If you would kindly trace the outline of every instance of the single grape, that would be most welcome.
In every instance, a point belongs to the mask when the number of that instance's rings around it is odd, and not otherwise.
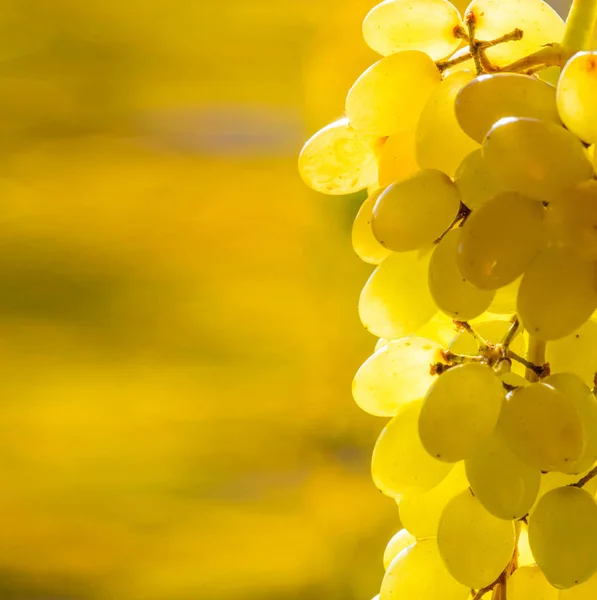
[[[575,54],[566,64],[559,79],[557,89],[557,104],[561,117],[567,128],[587,143],[597,143],[597,111],[595,107],[595,98],[597,98],[597,51],[586,51]]]
[[[583,427],[580,416],[574,402],[562,393],[550,386],[543,383],[534,383],[510,392],[504,405],[500,421],[500,428],[506,440],[515,454],[528,465],[544,471],[564,469],[568,463],[579,460],[584,450],[585,443]]]
[[[539,254],[530,264],[524,274],[520,285],[517,303],[518,313],[524,326],[530,334],[540,340],[556,340],[570,334],[585,323],[597,307],[597,293],[595,287],[595,267],[594,263],[578,258],[570,249],[548,248]]]
[[[549,583],[537,565],[519,567],[512,575],[508,581],[507,588],[507,594],[508,600],[558,600],[558,590]]]
[[[479,148],[478,144],[469,138],[461,129],[456,119],[454,109],[456,96],[468,82],[472,81],[473,75],[471,71],[461,71],[448,76],[432,92],[422,112],[416,131],[416,150],[418,164],[423,168],[437,169],[453,177],[461,161],[472,151]]]
[[[414,126],[389,136],[381,148],[378,158],[378,180],[379,186],[387,186],[395,182],[411,177],[419,171],[419,166],[416,159],[416,153],[415,138],[416,130]]]
[[[423,396],[436,377],[430,374],[430,365],[440,360],[441,347],[438,343],[419,337],[412,336],[406,338],[390,341],[366,360],[355,375],[352,388],[353,396],[358,406],[364,411],[377,416],[395,416],[403,405]]]
[[[351,124],[357,131],[378,136],[388,136],[415,126],[426,102],[432,91],[441,82],[441,75],[432,58],[423,52],[415,50],[408,50],[387,56],[370,66],[357,80],[349,91],[346,101],[346,114]]]
[[[373,264],[379,264],[389,255],[391,251],[381,245],[374,236],[372,231],[371,224],[373,209],[376,202],[383,189],[379,189],[374,192],[364,201],[359,210],[352,227],[352,244],[356,254],[365,262]]]
[[[387,570],[394,559],[401,551],[415,543],[416,540],[414,536],[409,533],[406,529],[401,529],[389,541],[385,549],[383,557],[383,564],[385,569]]]
[[[366,42],[373,50],[384,56],[406,50],[420,50],[427,53],[435,60],[446,57],[459,47],[461,40],[455,36],[455,29],[461,22],[460,12],[447,0],[386,0],[372,8],[363,21],[363,35]]]
[[[448,502],[441,516],[438,529],[437,540],[440,553],[449,572],[456,580],[470,588],[482,588],[491,584],[497,579],[512,558],[515,546],[515,530],[513,522],[497,518],[489,513],[473,495],[470,490],[465,490]]]
[[[490,367],[477,363],[468,363],[451,368],[435,380],[426,395],[419,422],[419,431],[423,445],[430,455],[443,461],[454,462],[464,459],[471,455],[479,444],[491,434],[496,425],[504,399],[504,391],[500,380]]]
[[[341,195],[354,193],[363,189],[377,181],[377,163],[373,149],[372,140],[365,136],[359,135],[349,124],[347,119],[341,119],[326,126],[310,138],[305,144],[299,156],[299,172],[305,183],[316,191],[332,195]]]
[[[375,485],[386,495],[393,497],[424,493],[440,483],[451,470],[452,465],[437,460],[430,456],[423,447],[420,440],[417,426],[422,404],[420,400],[408,404],[403,407],[396,417],[391,420],[381,433],[374,447],[372,459],[372,474]]]
[[[379,197],[373,210],[372,227],[373,234],[382,245],[391,250],[401,252],[419,249],[430,245],[445,232],[458,213],[460,201],[456,187],[448,176],[438,170],[424,169],[409,178],[390,185]]]
[[[569,588],[588,580],[597,570],[597,505],[594,498],[585,490],[575,487],[568,486],[557,488],[544,495],[539,501],[536,508],[529,518],[529,542],[538,565],[550,583],[557,588]]]
[[[476,149],[465,157],[460,164],[457,169],[454,177],[454,181],[460,194],[461,200],[469,209],[474,210],[491,199],[503,190],[498,180],[494,179],[488,170],[487,165],[483,157],[481,149]]]
[[[593,170],[582,143],[576,136],[559,125],[534,119],[507,117],[497,122],[489,131],[483,143],[483,155],[489,171],[495,179],[499,180],[503,187],[539,201],[551,201],[556,199],[566,188],[593,178]]]

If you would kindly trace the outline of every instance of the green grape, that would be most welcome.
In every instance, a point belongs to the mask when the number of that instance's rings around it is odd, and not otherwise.
[[[493,291],[480,290],[464,279],[457,266],[457,251],[462,228],[450,230],[437,245],[431,257],[429,268],[429,288],[432,296],[438,308],[452,318],[464,321],[477,317],[486,311],[492,302],[494,295]]]
[[[570,334],[588,320],[597,306],[597,293],[595,287],[595,266],[592,262],[581,260],[569,249],[549,248],[537,256],[531,263],[524,274],[520,285],[517,303],[518,313],[524,326],[530,334],[540,340],[556,340]]]
[[[531,565],[535,565],[535,560],[530,547],[528,539],[528,530],[526,524],[522,522],[519,523],[520,529],[517,549],[518,551],[518,563],[519,567],[522,567]]]
[[[525,463],[514,454],[498,428],[495,432],[479,445],[473,453],[465,460],[466,474],[475,495],[488,512],[501,519],[518,519],[524,516],[534,504],[539,490],[540,480],[540,470],[530,466]]]
[[[559,593],[559,600],[595,600],[597,597],[597,575],[594,575],[585,582],[566,590],[561,590]]]
[[[409,533],[406,529],[401,529],[389,541],[385,549],[383,557],[383,564],[385,569],[387,570],[394,559],[401,551],[415,543],[416,540],[414,536]]]
[[[420,400],[405,405],[398,414],[389,422],[380,435],[374,447],[372,459],[372,474],[375,485],[385,494],[392,497],[401,497],[406,495],[423,493],[437,485],[444,479],[453,466],[437,460],[430,456],[422,446],[417,427],[422,404]]]
[[[493,301],[488,310],[492,313],[503,315],[513,315],[516,311],[516,302],[521,281],[520,277],[513,282],[502,287],[497,290]]]
[[[453,177],[459,165],[465,156],[480,146],[469,138],[461,129],[456,119],[454,108],[455,99],[460,90],[474,77],[471,71],[461,71],[452,74],[445,78],[432,92],[422,112],[418,125],[416,135],[416,150],[418,164],[423,168],[430,168],[437,169]]]
[[[316,191],[332,195],[341,195],[354,193],[363,189],[377,181],[377,164],[372,141],[366,137],[360,136],[349,124],[347,119],[341,119],[326,126],[310,138],[305,144],[299,156],[299,172],[305,183]]]
[[[549,583],[537,565],[519,567],[512,575],[508,581],[507,588],[507,594],[508,600],[558,600],[558,590]]]
[[[456,580],[470,588],[482,588],[491,584],[497,579],[512,558],[515,546],[515,530],[513,522],[497,518],[489,513],[473,495],[470,490],[465,490],[448,502],[441,516],[438,529],[437,540],[440,553],[449,572]]]
[[[470,215],[463,226],[457,253],[458,267],[463,277],[480,289],[493,290],[503,287],[513,282],[521,276],[527,266],[545,245],[544,210],[541,204],[512,192],[503,192],[481,206]]]
[[[568,486],[558,488],[547,493],[539,501],[536,508],[529,518],[529,542],[538,565],[550,583],[557,588],[569,588],[588,580],[597,570],[597,506],[594,497],[585,490],[575,487]]]
[[[360,208],[353,224],[352,233],[352,245],[357,255],[365,262],[373,264],[379,264],[389,255],[391,251],[381,245],[374,236],[372,231],[371,224],[373,208],[377,200],[383,189],[379,189],[369,195]]]
[[[387,56],[370,66],[357,80],[349,91],[346,101],[346,114],[351,124],[357,131],[378,136],[388,136],[415,126],[426,102],[432,91],[441,82],[441,75],[432,58],[425,53],[415,50],[409,50]]]
[[[496,425],[504,399],[504,391],[500,380],[490,367],[477,363],[468,363],[451,368],[435,380],[426,395],[419,422],[419,430],[422,443],[429,454],[443,461],[454,462],[464,459],[471,455],[477,446],[492,433]]]
[[[389,339],[396,339],[413,334],[429,321],[437,311],[428,288],[427,278],[430,255],[414,251],[409,253],[393,253],[380,264],[370,277],[362,291],[359,301],[359,312],[362,323],[372,334]]]
[[[497,45],[487,50],[487,55],[493,64],[500,66],[504,66],[541,49],[542,46],[562,39],[564,32],[564,23],[560,16],[544,0],[473,0],[466,11],[465,16],[470,13],[474,16],[476,25],[476,37],[481,40],[492,40],[512,31],[516,28],[520,28],[524,33],[522,40]]]
[[[352,388],[353,396],[358,406],[367,413],[377,416],[395,416],[403,405],[423,396],[436,377],[431,375],[430,366],[441,359],[441,346],[435,342],[423,338],[411,336],[406,338],[390,341],[366,360],[355,375]]]
[[[582,423],[574,401],[552,387],[543,383],[534,383],[524,387],[518,388],[509,394],[503,408],[500,423],[500,428],[511,449],[522,460],[529,465],[545,471],[564,469],[567,464],[578,460],[582,455],[585,443]]]
[[[448,501],[463,491],[467,489],[469,484],[465,473],[464,464],[459,461],[443,481],[424,494],[403,497],[400,502],[399,509],[401,520],[405,528],[418,539],[436,537],[440,518],[444,508]]]
[[[439,311],[422,327],[417,331],[417,335],[430,339],[439,343],[442,347],[446,347],[454,337],[454,325],[448,317]]]
[[[550,241],[554,246],[573,249],[580,257],[589,260],[597,260],[597,181],[591,180],[568,189],[549,205],[546,212],[546,227]]]
[[[515,73],[500,73],[479,76],[463,87],[455,100],[455,113],[459,124],[464,132],[480,144],[494,124],[504,117],[528,117],[561,125],[556,103],[556,88],[536,78]]]
[[[590,468],[597,460],[597,398],[579,377],[571,373],[555,373],[542,380],[545,384],[550,385],[573,401],[580,416],[583,427],[585,440],[585,447],[582,457],[578,460],[567,465],[563,470],[567,473],[580,473]]]
[[[534,119],[509,117],[500,120],[491,129],[483,142],[483,157],[492,176],[500,181],[503,187],[539,201],[551,201],[557,198],[566,188],[593,178],[593,170],[582,143],[576,136],[559,125]]]
[[[385,56],[406,50],[420,50],[427,53],[435,60],[446,57],[459,47],[461,40],[455,36],[455,28],[461,24],[460,12],[448,0],[420,0],[416,1],[398,0],[385,0],[373,8],[367,15],[363,23],[363,35],[366,42],[373,50]]]
[[[595,107],[595,98],[597,98],[597,51],[590,52],[578,52],[567,62],[558,81],[557,94],[557,105],[562,119],[566,127],[587,143],[597,142],[597,111]]]
[[[470,590],[453,579],[442,562],[435,539],[427,539],[420,541],[401,552],[390,565],[383,578],[380,595],[380,600],[467,600]]]
[[[493,178],[488,169],[485,161],[483,157],[481,149],[476,149],[464,158],[458,167],[455,174],[454,181],[460,194],[462,202],[473,211],[503,190],[499,182]]]
[[[420,249],[431,244],[446,231],[458,213],[460,201],[456,187],[448,176],[438,170],[424,169],[407,179],[393,183],[381,194],[373,209],[372,228],[374,236],[385,247],[391,250],[401,252]]]
[[[400,181],[413,175],[419,171],[419,166],[416,159],[416,152],[415,139],[416,129],[413,127],[390,136],[386,139],[380,150],[378,158],[378,182],[380,186],[387,186],[397,181]]]
[[[550,364],[552,372],[567,372],[576,373],[591,389],[595,384],[595,375],[597,371],[597,323],[590,319],[574,332],[567,336],[549,343],[546,348],[546,359]]]

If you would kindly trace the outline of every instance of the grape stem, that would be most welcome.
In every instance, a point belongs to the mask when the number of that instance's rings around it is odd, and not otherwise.
[[[583,477],[577,482],[569,485],[573,486],[571,487],[576,487],[581,488],[592,479],[597,476],[597,467],[595,467],[592,469]]]
[[[508,358],[516,361],[524,366],[533,373],[534,377],[536,377],[535,381],[548,375],[549,373],[549,365],[546,363],[538,365],[510,350],[509,350],[507,354]]]
[[[543,369],[549,369],[545,365],[545,358],[546,342],[541,341],[530,335],[527,356],[526,360],[533,366],[539,365],[543,365],[541,375],[533,368],[527,365],[527,369],[525,375],[527,380],[531,382],[537,382],[541,376],[546,374]]]
[[[587,49],[590,41],[597,18],[597,0],[573,0],[566,23],[562,46],[572,53]]]

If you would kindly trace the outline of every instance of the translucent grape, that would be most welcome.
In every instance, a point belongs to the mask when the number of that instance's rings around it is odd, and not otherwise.
[[[549,492],[555,489],[573,484],[579,481],[587,473],[575,474],[569,474],[558,472],[551,472],[542,474],[539,492],[537,497],[537,501],[529,513],[532,513],[536,507],[540,499]],[[587,491],[593,495],[597,492],[597,478],[592,478],[582,487]]]
[[[428,288],[427,278],[430,253],[423,254],[417,251],[408,253],[394,253],[384,260],[371,276],[362,291],[359,302],[359,312],[362,323],[375,336],[396,339],[413,334],[430,320],[437,311]]]
[[[558,590],[549,583],[541,571],[536,565],[520,567],[516,570],[508,581],[507,588],[507,594],[508,600],[558,600]]]
[[[395,416],[404,404],[423,397],[428,388],[437,377],[430,375],[430,365],[439,361],[441,348],[438,343],[422,338],[413,336],[389,342],[365,361],[355,375],[352,388],[353,396],[358,406],[365,411],[376,416]]]
[[[557,103],[560,115],[566,126],[570,130],[587,143],[597,142],[597,111],[595,105],[595,98],[597,98],[597,51],[590,52],[578,52],[567,62],[558,81],[557,94]]]
[[[383,557],[383,564],[385,569],[387,570],[394,558],[403,550],[417,541],[414,536],[409,533],[406,529],[401,529],[389,541],[385,549]]]
[[[460,90],[474,77],[471,71],[461,71],[448,76],[432,92],[422,112],[418,125],[416,135],[416,150],[418,164],[423,168],[430,168],[437,169],[453,177],[459,165],[464,157],[479,146],[463,132],[456,119],[454,108],[455,99]]]
[[[550,248],[540,253],[531,263],[522,278],[517,301],[518,313],[524,326],[530,334],[541,340],[555,340],[567,336],[589,319],[597,306],[597,294],[595,290],[595,264],[578,258],[572,251],[566,249]]]
[[[466,473],[472,489],[480,503],[493,515],[502,519],[518,519],[524,516],[533,505],[538,493],[540,482],[540,470],[526,464],[514,454],[500,432],[498,428],[494,433],[480,444],[472,454],[465,461]]]
[[[584,433],[580,416],[573,401],[552,387],[543,383],[534,383],[514,390],[509,394],[503,408],[500,423],[500,428],[510,447],[518,457],[529,465],[544,471],[564,469],[567,464],[580,458],[584,450]]]
[[[378,136],[388,136],[416,125],[425,104],[432,91],[441,81],[440,73],[431,57],[425,53],[415,50],[409,50],[387,56],[369,67],[357,80],[349,91],[346,101],[346,114],[351,124],[357,131]]]
[[[556,88],[548,83],[532,77],[515,73],[499,73],[479,76],[463,87],[456,97],[455,104],[455,113],[462,130],[478,143],[482,143],[486,135],[495,123],[505,117],[528,117],[561,125],[556,103]]]
[[[593,169],[587,157],[582,143],[575,135],[558,125],[534,119],[508,117],[497,122],[488,133],[483,144],[483,155],[490,173],[504,188],[541,201],[550,201],[556,199],[566,188],[589,179],[593,178]]]
[[[417,333],[419,336],[428,338],[442,345],[442,347],[446,347],[454,337],[455,330],[452,321],[447,316],[440,312],[433,316],[424,326],[419,329]]]
[[[353,248],[358,256],[365,262],[373,264],[379,264],[389,255],[391,251],[381,245],[374,236],[372,231],[371,224],[373,208],[377,200],[383,189],[379,189],[371,193],[361,206],[353,224],[352,233],[352,242]]]
[[[399,508],[401,520],[405,528],[418,539],[436,537],[440,518],[445,506],[449,500],[468,488],[468,481],[465,473],[464,464],[460,462],[455,464],[453,469],[442,482],[427,492],[419,495],[406,496],[401,499]]]
[[[473,210],[477,208],[492,198],[503,190],[499,182],[493,178],[488,169],[485,161],[483,157],[481,149],[476,149],[464,158],[456,171],[454,178],[455,183],[460,194],[461,200],[467,207]]]
[[[391,250],[402,252],[418,249],[432,244],[447,229],[458,213],[460,201],[455,185],[448,176],[437,170],[425,169],[404,180],[393,183],[381,194],[373,210],[372,226],[373,234],[380,243]]]
[[[597,505],[594,498],[585,490],[569,486],[555,489],[544,495],[539,501],[536,508],[529,518],[529,542],[538,565],[550,583],[557,588],[568,588],[588,580],[597,570]]]
[[[464,459],[471,455],[477,446],[492,433],[496,425],[503,401],[504,393],[501,382],[490,367],[477,363],[468,363],[451,368],[439,377],[431,386],[425,398],[419,423],[419,430],[422,442],[429,454],[443,461],[454,462]]]
[[[422,446],[418,431],[418,421],[423,401],[415,401],[404,406],[397,416],[393,418],[383,430],[374,447],[372,459],[372,474],[375,485],[386,495],[393,497],[424,493],[440,483],[450,471],[452,465],[438,461],[429,455]]]
[[[470,215],[463,226],[457,253],[458,267],[463,277],[479,288],[487,290],[494,290],[512,283],[523,274],[526,267],[545,245],[544,210],[541,204],[513,192],[503,192],[481,206]]]
[[[437,540],[440,553],[448,570],[456,580],[471,588],[482,588],[494,582],[502,572],[512,557],[515,546],[515,531],[513,522],[497,518],[489,513],[473,495],[470,490],[466,490],[449,501],[441,516],[438,529]]]
[[[435,539],[428,539],[419,541],[402,552],[395,558],[386,572],[381,587],[380,600],[400,600],[405,599],[428,600],[467,600],[470,590],[453,579],[442,562]]]
[[[360,136],[349,124],[347,119],[342,119],[326,126],[310,138],[305,144],[299,156],[299,173],[307,185],[316,191],[332,195],[341,195],[354,193],[363,189],[377,181],[377,163],[373,149],[372,141],[366,137]]]
[[[367,15],[363,23],[363,35],[366,42],[373,50],[384,56],[406,50],[420,50],[427,53],[435,60],[446,57],[458,48],[461,40],[454,35],[454,31],[461,21],[460,13],[448,0],[385,0],[373,8]]]
[[[593,575],[590,579],[585,582],[566,590],[561,590],[559,593],[559,600],[595,600],[597,597],[597,575]]]
[[[387,186],[394,182],[403,180],[413,175],[419,171],[419,167],[416,158],[415,135],[416,131],[414,127],[405,130],[388,137],[380,151],[378,158],[378,181],[380,186]]]
[[[554,9],[542,0],[472,0],[465,14],[472,13],[475,19],[477,39],[488,40],[497,38],[519,27],[523,32],[523,38],[518,41],[500,44],[488,49],[487,56],[496,66],[503,66],[539,50],[542,46],[562,39],[564,32],[564,22]]]
[[[431,258],[429,270],[429,289],[437,307],[450,317],[460,320],[469,320],[485,312],[493,300],[494,292],[482,290],[475,287],[463,278],[457,266],[457,250],[462,230],[458,228],[448,232],[435,248]]]

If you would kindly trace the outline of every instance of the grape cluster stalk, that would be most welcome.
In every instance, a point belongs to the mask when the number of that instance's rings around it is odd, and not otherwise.
[[[597,0],[575,0],[566,23],[544,0],[473,0],[463,14],[447,0],[384,0],[367,14],[363,23],[364,42],[383,57],[368,68],[347,92],[345,117],[326,126],[307,141],[299,157],[299,173],[310,187],[325,194],[342,195],[369,190],[353,225],[352,242],[358,257],[376,267],[359,296],[359,314],[364,327],[379,339],[372,355],[361,365],[353,381],[353,398],[366,413],[388,419],[375,445],[371,464],[374,484],[397,504],[400,528],[387,544],[379,600],[527,600],[597,600],[597,223],[597,52],[594,34]]]

